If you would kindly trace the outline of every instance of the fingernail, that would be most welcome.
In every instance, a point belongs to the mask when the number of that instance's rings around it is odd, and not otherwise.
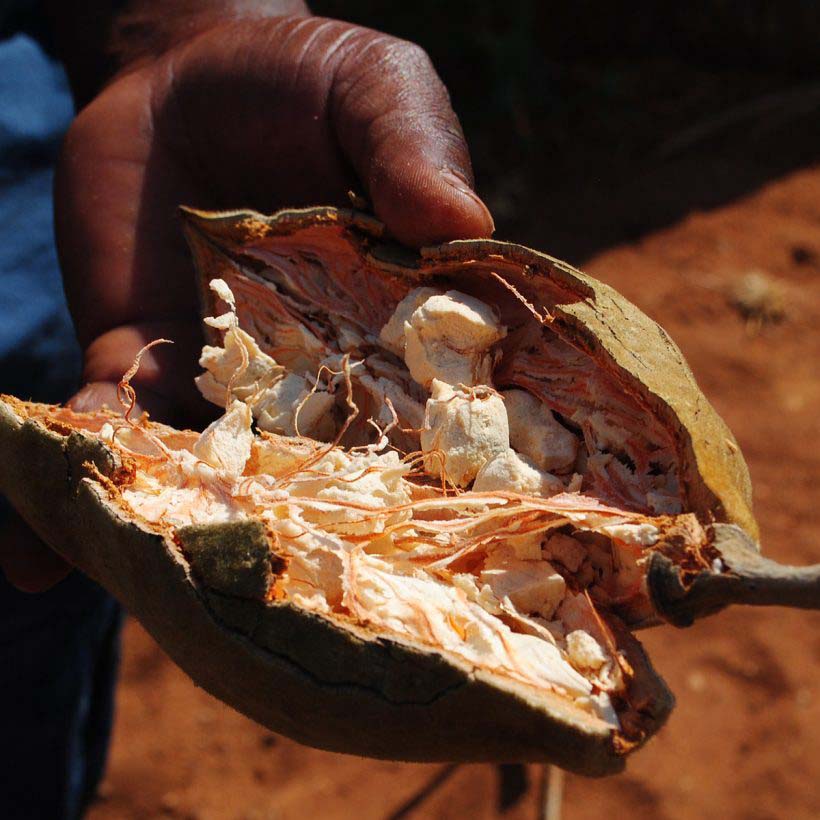
[[[441,176],[448,185],[456,190],[461,194],[469,198],[471,202],[480,208],[485,222],[489,227],[488,236],[495,232],[495,226],[493,218],[489,210],[484,202],[470,186],[464,177],[449,168],[441,171]]]

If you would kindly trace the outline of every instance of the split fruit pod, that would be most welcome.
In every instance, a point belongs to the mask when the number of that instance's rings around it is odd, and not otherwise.
[[[127,424],[115,412],[80,413],[5,397],[0,404],[0,488],[44,541],[117,597],[196,684],[270,729],[315,747],[373,757],[421,761],[545,761],[587,775],[613,774],[663,723],[674,703],[631,631],[663,622],[684,626],[733,602],[820,608],[820,569],[784,567],[759,556],[748,469],[731,433],[700,391],[681,353],[664,331],[614,290],[553,258],[521,246],[492,240],[456,241],[415,253],[391,243],[379,221],[361,213],[324,207],[273,214],[182,212],[199,279],[209,344],[204,355],[212,395],[223,389],[227,414],[204,433],[174,430],[144,418]],[[499,330],[479,368],[493,384],[452,386],[469,410],[493,397],[509,407],[514,390],[575,439],[578,452],[571,466],[547,473],[545,457],[512,423],[506,457],[556,481],[541,495],[487,483],[437,481],[418,431],[429,419],[430,385],[420,381],[383,330],[402,309],[410,329],[428,295],[450,299],[459,308],[487,305]],[[293,423],[311,402],[320,401],[312,438]],[[437,348],[446,333],[424,350],[440,365],[454,350]],[[234,368],[228,383],[219,383],[215,362]]]

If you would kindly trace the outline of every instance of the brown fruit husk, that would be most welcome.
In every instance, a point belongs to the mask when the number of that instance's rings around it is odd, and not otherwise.
[[[399,636],[373,633],[365,624],[313,614],[274,596],[275,580],[283,565],[275,540],[259,521],[184,527],[170,534],[148,525],[122,503],[120,491],[134,465],[79,428],[81,417],[4,397],[0,406],[0,488],[46,542],[115,595],[198,685],[270,729],[316,747],[367,756],[420,761],[547,761],[590,776],[621,771],[626,755],[659,729],[674,701],[629,631],[615,618],[609,623],[631,674],[619,732],[556,695],[480,669]],[[673,436],[677,448],[686,510],[704,525],[719,522],[736,525],[756,540],[748,471],[733,436],[699,390],[680,352],[663,330],[613,290],[557,260],[524,247],[490,240],[453,242],[415,254],[384,241],[381,224],[355,211],[320,208],[262,216],[249,212],[219,214],[185,211],[186,230],[203,286],[203,315],[213,315],[215,306],[205,283],[243,266],[258,268],[261,256],[289,265],[310,265],[316,288],[355,285],[363,316],[378,310],[381,299],[395,303],[408,288],[435,279],[466,290],[480,283],[482,298],[494,301],[525,299],[556,334],[589,356]],[[679,532],[671,524],[659,548],[672,557],[688,555]],[[498,274],[519,293],[498,282]]]

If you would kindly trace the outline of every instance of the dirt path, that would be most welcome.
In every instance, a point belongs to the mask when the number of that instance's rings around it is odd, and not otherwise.
[[[685,353],[701,385],[735,433],[751,467],[765,551],[782,562],[820,562],[820,541],[816,532],[820,487],[820,168],[798,172],[728,206],[691,216],[672,228],[588,259],[584,269],[615,286],[668,329]],[[657,820],[806,819],[820,817],[820,614],[739,610],[721,614],[688,630],[659,629],[642,635],[657,667],[678,697],[678,706],[665,730],[632,759],[626,774],[602,781],[567,778],[564,820],[617,816]],[[91,820],[160,817],[201,819],[302,818],[532,818],[536,816],[538,769],[506,773],[507,810],[499,810],[499,770],[491,766],[440,767],[375,762],[314,751],[269,734],[194,688],[135,623],[126,629],[124,669],[112,758],[103,798],[91,812]],[[772,284],[768,303],[785,311],[783,321],[757,329],[731,305],[732,292],[754,271]],[[409,803],[431,785],[430,794],[414,808]]]

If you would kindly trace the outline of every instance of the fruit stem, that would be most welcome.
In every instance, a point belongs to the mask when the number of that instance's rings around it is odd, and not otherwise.
[[[711,544],[721,556],[713,562],[712,569],[686,574],[667,556],[659,552],[650,559],[647,582],[653,604],[661,617],[676,626],[689,626],[697,619],[736,603],[763,606],[785,606],[807,609],[820,609],[820,564],[804,567],[784,565],[761,556],[756,545],[741,528],[728,524],[715,524],[710,528]]]

